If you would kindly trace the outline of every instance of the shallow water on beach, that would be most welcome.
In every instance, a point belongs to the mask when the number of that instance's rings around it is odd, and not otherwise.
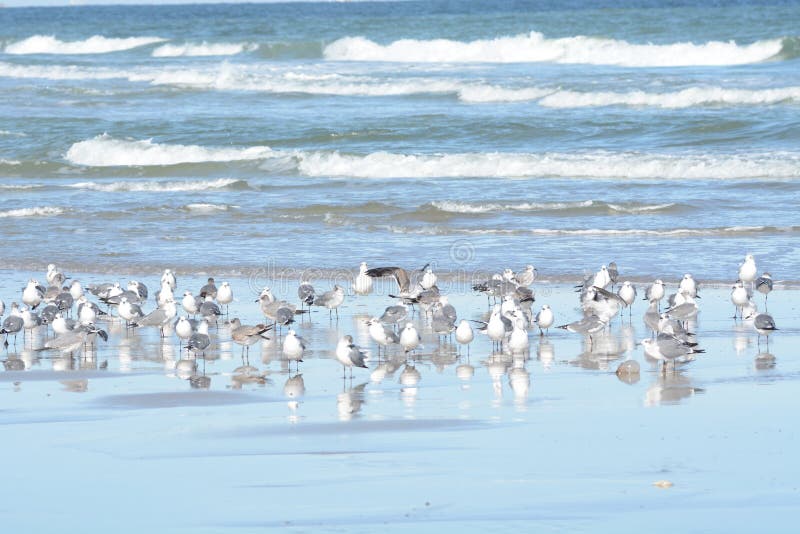
[[[423,333],[423,348],[408,360],[394,348],[379,362],[363,321],[392,302],[384,295],[347,298],[336,321],[320,310],[293,326],[309,345],[298,374],[283,358],[274,341],[250,349],[250,374],[223,321],[211,331],[214,343],[197,367],[211,381],[207,389],[195,389],[175,365],[182,357],[174,334],[162,340],[154,327],[128,333],[117,320],[103,324],[111,337],[83,357],[63,358],[19,338],[2,357],[6,371],[0,372],[0,424],[9,461],[4,462],[3,517],[9,528],[49,529],[55,517],[64,530],[86,525],[123,531],[252,531],[268,528],[323,531],[426,530],[447,526],[475,532],[535,524],[540,530],[664,531],[687,526],[714,531],[768,526],[771,531],[790,531],[799,493],[791,455],[799,443],[795,420],[800,363],[795,346],[799,330],[796,290],[773,291],[769,308],[781,330],[765,345],[749,327],[733,321],[727,289],[701,289],[701,311],[695,330],[704,353],[675,371],[662,372],[637,343],[649,334],[641,321],[643,302],[636,302],[632,321],[615,319],[608,332],[589,340],[554,328],[543,338],[532,332],[529,358],[494,352],[487,337],[479,335],[467,351],[436,340],[423,318],[413,319]],[[558,325],[578,318],[577,297],[568,285],[538,284],[535,308],[550,303]],[[370,352],[369,370],[358,369],[346,380],[331,351],[344,333]],[[261,320],[249,281],[232,279],[235,297],[230,313],[251,324]],[[461,317],[480,320],[488,306],[484,296],[466,293],[450,296]],[[7,302],[29,274],[3,272],[0,292]],[[618,378],[613,371],[627,358],[641,363],[640,375],[630,380]],[[292,282],[268,281],[286,299],[294,296]],[[204,279],[181,277],[178,288],[200,288]],[[47,499],[47,514],[37,514],[33,494]],[[76,274],[84,283],[104,281],[107,276]],[[675,485],[664,489],[652,485],[665,479]]]

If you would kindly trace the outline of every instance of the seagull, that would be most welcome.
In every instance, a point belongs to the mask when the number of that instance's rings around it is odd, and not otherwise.
[[[661,334],[655,339],[645,339],[641,342],[647,355],[663,362],[662,370],[666,371],[666,366],[668,361],[673,362],[673,370],[676,363],[680,361],[685,361],[687,357],[691,357],[694,354],[706,352],[704,350],[696,348],[696,344],[692,343],[686,343],[669,335]]]
[[[667,309],[665,314],[674,319],[686,323],[697,316],[699,309],[693,297],[685,290],[682,290],[678,293],[683,296],[683,302]]]
[[[437,280],[437,276],[430,267],[427,267],[424,272],[424,273],[420,282],[420,286],[425,290],[431,289],[436,284]]]
[[[218,291],[213,277],[209,277],[207,280],[207,284],[203,286],[200,290],[199,295],[204,298],[211,296],[211,299],[215,299]]]
[[[81,283],[77,280],[73,280],[69,287],[69,291],[75,301],[77,301],[84,295],[84,291]]]
[[[143,302],[147,300],[149,293],[147,286],[143,283],[135,280],[128,281],[128,290],[132,291],[137,294],[139,298],[139,302]]]
[[[697,296],[697,284],[692,275],[686,272],[683,277],[679,284],[679,291],[682,290],[687,294],[694,298],[698,297]]]
[[[629,310],[629,318],[632,314],[632,305],[636,299],[637,293],[636,287],[629,281],[625,281],[620,287],[617,294],[620,298],[624,304]]]
[[[735,319],[738,313],[740,317],[743,317],[743,309],[750,301],[750,296],[748,291],[744,286],[741,280],[736,282],[732,287],[731,300],[735,307],[735,313],[733,317]]]
[[[56,268],[55,264],[49,264],[47,269],[46,278],[47,281],[50,286],[59,286],[63,285],[68,278],[61,272]]]
[[[495,344],[502,344],[503,341],[506,335],[513,327],[511,324],[510,320],[501,314],[501,306],[495,305],[489,320],[486,324],[486,333],[493,342]]]
[[[366,323],[369,327],[369,333],[371,337],[378,345],[378,352],[380,355],[380,347],[383,346],[385,350],[387,346],[391,344],[397,344],[400,340],[398,335],[392,330],[381,323],[378,317],[374,317]]]
[[[249,355],[249,347],[254,344],[263,339],[270,339],[263,335],[273,327],[262,324],[253,326],[247,325],[242,325],[239,319],[235,318],[230,322],[231,336],[234,342],[242,346],[243,354],[246,348]]]
[[[73,330],[78,323],[74,319],[65,318],[61,312],[57,312],[51,324],[54,333],[57,335],[63,334],[69,331]]]
[[[455,331],[456,341],[461,345],[467,345],[468,355],[469,353],[469,344],[473,341],[474,337],[474,333],[472,328],[468,321],[462,319],[459,324]]]
[[[534,321],[538,326],[540,330],[540,336],[544,335],[544,331],[548,330],[552,326],[554,322],[554,315],[549,305],[544,304],[541,309],[536,315]]]
[[[4,334],[5,336],[4,346],[7,348],[9,344],[8,341],[8,337],[10,334],[14,334],[14,343],[16,346],[16,336],[23,328],[24,323],[22,317],[17,315],[11,315],[3,321],[2,329],[0,329],[0,334]]]
[[[390,325],[397,325],[406,319],[408,315],[408,309],[401,299],[400,304],[396,305],[388,306],[380,318],[380,322]]]
[[[46,290],[43,286],[40,285],[38,281],[34,279],[30,279],[26,287],[24,288],[22,296],[22,302],[26,305],[31,307],[31,309],[35,309],[40,304],[44,297]]]
[[[507,345],[512,354],[523,354],[529,351],[529,341],[528,334],[524,327],[524,323],[521,318],[517,317],[514,323]]]
[[[401,332],[399,338],[399,343],[403,348],[406,353],[413,351],[418,347],[421,341],[421,337],[413,324],[409,322]]]
[[[607,270],[612,287],[616,284],[619,274],[618,268],[616,262],[613,261],[608,264]]]
[[[183,349],[182,348],[182,342],[188,340],[192,335],[195,331],[195,325],[186,316],[182,316],[178,318],[175,324],[175,333],[179,340],[179,350]]]
[[[177,287],[177,283],[176,278],[173,272],[169,269],[165,269],[164,273],[162,274],[161,281],[162,288],[166,284],[174,291]]]
[[[365,274],[373,278],[378,278],[388,276],[394,277],[398,285],[398,296],[402,298],[407,298],[416,299],[419,291],[412,290],[410,277],[407,271],[400,267],[380,267],[367,270]],[[426,265],[418,271],[425,271],[429,265]]]
[[[181,301],[182,306],[186,313],[194,316],[198,313],[199,309],[197,300],[194,296],[191,291],[185,289],[184,295]]]
[[[303,338],[296,335],[294,330],[290,329],[284,339],[282,351],[289,361],[289,362],[294,361],[297,363],[299,372],[299,363],[303,361],[302,359],[303,353],[306,347]]]
[[[234,300],[232,289],[229,282],[225,281],[221,285],[218,290],[216,298],[218,304],[223,305],[227,308],[225,314],[227,317],[229,312],[228,306]]]
[[[767,336],[767,341],[769,341],[769,335],[778,329],[775,324],[773,317],[766,313],[759,313],[753,319],[753,325],[759,336],[758,339],[759,343],[761,335]]]
[[[773,287],[773,280],[769,272],[765,272],[759,277],[755,281],[755,289],[765,296],[765,309],[767,308],[767,304],[768,294],[772,291]]]
[[[298,296],[301,302],[301,309],[304,305],[311,306],[316,298],[315,290],[313,286],[308,282],[302,282],[298,288]]]
[[[84,295],[78,299],[78,319],[81,325],[86,325],[93,324],[98,316],[105,315],[107,314],[100,310],[98,306],[92,302],[89,301],[87,297]]]
[[[452,333],[455,328],[456,314],[452,305],[446,304],[446,297],[441,297],[445,301],[441,301],[432,307],[433,313],[431,323],[431,327],[434,333],[440,336],[446,336]]]
[[[329,316],[335,309],[336,313],[336,317],[338,320],[338,307],[344,302],[344,289],[338,285],[334,285],[333,289],[322,294],[315,298],[313,305],[329,308]]]
[[[205,300],[199,306],[198,310],[201,315],[206,318],[212,318],[213,316],[215,323],[218,316],[223,315],[218,305],[214,302],[210,294],[207,293],[205,296]]]
[[[343,365],[343,378],[345,378],[345,367],[350,367],[350,377],[352,378],[352,367],[368,368],[365,362],[366,355],[353,342],[353,338],[349,335],[345,335],[338,342],[335,352],[337,360]]]
[[[645,292],[645,296],[644,300],[657,303],[660,310],[660,300],[664,298],[665,293],[665,289],[663,281],[657,278],[653,283],[648,286]]]
[[[194,353],[196,359],[198,354],[202,353],[205,358],[205,350],[209,347],[211,342],[208,330],[208,323],[206,319],[202,319],[198,323],[196,332],[190,336],[187,342],[187,351]]]
[[[63,354],[72,353],[77,350],[83,345],[92,343],[97,334],[106,342],[108,338],[108,334],[103,330],[97,328],[94,324],[89,325],[82,325],[74,330],[67,332],[47,341],[44,345],[41,350],[57,350]]]
[[[536,278],[537,272],[536,268],[532,265],[526,265],[525,269],[519,272],[514,275],[514,280],[519,286],[526,287],[530,286],[534,282]]]
[[[132,324],[132,326],[138,327],[145,326],[158,326],[161,331],[161,336],[164,337],[164,326],[168,324],[170,320],[174,318],[177,314],[177,309],[174,301],[170,299],[165,302],[163,307],[157,308],[148,314]]]
[[[739,272],[738,276],[741,281],[745,283],[752,283],[756,279],[757,273],[757,268],[755,260],[753,254],[747,254],[743,262],[739,268]]]
[[[589,336],[590,342],[593,342],[592,335],[604,329],[607,323],[605,322],[595,315],[586,315],[580,320],[556,327],[571,332]]]
[[[604,289],[611,284],[611,277],[609,273],[606,265],[602,265],[599,271],[595,275],[592,284],[593,286],[598,287]]]
[[[356,294],[361,295],[367,295],[372,291],[373,285],[372,277],[368,273],[367,262],[361,262],[359,269],[359,273],[354,280],[353,289]]]
[[[126,320],[126,328],[130,328],[131,322],[135,322],[143,318],[144,314],[139,305],[129,302],[126,297],[122,297],[118,307],[118,313],[120,317]]]

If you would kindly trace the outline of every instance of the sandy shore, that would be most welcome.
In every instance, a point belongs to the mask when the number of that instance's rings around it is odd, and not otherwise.
[[[128,334],[117,321],[104,324],[111,337],[94,352],[73,360],[38,350],[20,337],[3,356],[6,371],[0,373],[0,422],[6,454],[0,508],[9,531],[140,531],[247,532],[270,528],[293,531],[427,531],[450,527],[472,532],[513,528],[542,531],[753,531],[791,531],[799,497],[793,453],[799,444],[796,424],[800,359],[795,357],[800,325],[797,290],[774,291],[769,308],[781,330],[760,347],[753,329],[732,321],[727,289],[704,289],[696,332],[704,354],[675,373],[662,374],[636,343],[648,335],[641,318],[645,305],[637,301],[632,322],[618,320],[590,346],[580,336],[558,330],[543,338],[532,334],[528,360],[493,353],[486,337],[478,336],[468,357],[451,344],[438,345],[428,329],[423,348],[408,365],[398,353],[379,366],[363,320],[391,303],[386,296],[347,298],[337,323],[321,311],[295,327],[310,345],[299,372],[290,371],[274,341],[254,346],[246,363],[224,324],[212,330],[213,346],[198,366],[210,380],[208,389],[194,389],[186,373],[175,368],[181,357],[175,336],[162,341],[154,328]],[[354,380],[341,380],[342,370],[332,355],[337,339],[346,333],[374,354],[368,370],[356,369]],[[568,285],[539,285],[535,308],[550,303],[558,325],[578,318],[577,298]],[[260,319],[250,282],[232,280],[236,297],[230,313],[252,323]],[[462,317],[478,320],[486,310],[486,297],[465,293],[450,297]],[[29,273],[17,273],[0,281],[0,296],[10,305]],[[613,372],[627,358],[641,363],[640,376],[621,380]],[[178,288],[199,289],[203,280],[182,278]]]

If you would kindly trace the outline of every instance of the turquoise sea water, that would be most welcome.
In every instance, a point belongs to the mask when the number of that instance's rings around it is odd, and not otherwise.
[[[569,277],[615,259],[624,273],[643,276],[691,273],[703,279],[728,280],[731,266],[752,251],[778,279],[798,280],[800,224],[795,208],[800,197],[800,5],[796,2],[606,3],[574,2],[553,4],[541,2],[407,2],[246,5],[37,8],[0,9],[0,223],[3,229],[2,261],[9,268],[56,263],[72,270],[157,272],[167,266],[187,272],[243,272],[264,266],[350,268],[359,261],[411,264],[434,261],[442,268],[488,268],[535,263],[544,277]]]

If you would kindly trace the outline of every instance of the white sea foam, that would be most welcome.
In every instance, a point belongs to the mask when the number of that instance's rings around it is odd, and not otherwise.
[[[185,192],[213,190],[226,188],[247,182],[233,179],[217,179],[215,180],[158,181],[132,181],[110,182],[82,182],[71,184],[67,187],[105,192]]]
[[[519,102],[536,100],[555,92],[551,89],[535,87],[514,89],[516,88],[506,88],[490,85],[475,85],[458,90],[459,99],[465,102],[476,103],[505,102]]]
[[[60,207],[42,206],[41,207],[23,208],[4,211],[0,211],[0,218],[23,218],[45,216],[53,216],[63,214],[66,210]]]
[[[573,154],[555,153],[533,154],[499,153],[478,153],[431,155],[409,155],[380,152],[363,155],[350,155],[337,152],[298,153],[298,171],[309,176],[339,176],[363,178],[497,177],[502,178],[551,177],[656,179],[733,179],[756,178],[800,178],[800,153],[737,154],[713,156],[709,155],[677,155],[599,152]]]
[[[767,105],[790,101],[800,101],[800,86],[768,89],[728,89],[720,87],[691,87],[677,92],[653,93],[634,91],[624,93],[608,92],[580,92],[563,90],[552,93],[539,100],[539,104],[546,107],[565,108],[610,106],[614,105],[635,106],[645,106],[665,108],[684,108],[705,105]]]
[[[665,203],[661,204],[629,206],[614,204],[608,204],[607,207],[611,210],[618,212],[631,214],[644,213],[666,210],[675,206],[675,203]]]
[[[184,206],[183,209],[190,212],[199,213],[211,213],[229,211],[238,208],[238,206],[226,204],[200,203],[192,203]]]
[[[264,159],[275,155],[269,147],[259,146],[244,148],[216,148],[193,145],[167,144],[155,143],[150,140],[131,140],[115,139],[105,133],[94,138],[75,143],[70,147],[65,156],[68,161],[74,164],[95,167],[118,166],[139,166],[172,165],[185,163],[220,162]]]
[[[199,43],[169,44],[161,45],[152,52],[152,57],[179,57],[212,56],[230,56],[239,54],[246,51],[254,51],[258,46],[250,43],[209,43],[205,42]]]
[[[26,134],[21,132],[15,132],[7,130],[0,130],[0,136],[19,137],[26,137]]]
[[[556,202],[542,203],[528,202],[504,204],[505,203],[468,203],[452,201],[438,201],[430,202],[432,206],[441,211],[466,214],[485,213],[504,211],[551,211],[590,207],[596,204],[591,200],[578,202]]]
[[[166,41],[158,37],[142,37],[112,38],[96,35],[84,40],[64,42],[51,35],[35,35],[23,40],[9,44],[5,48],[5,53],[10,54],[100,54],[127,50],[146,45]]]
[[[417,227],[393,225],[379,225],[371,228],[402,234],[429,235],[471,235],[475,236],[510,235],[575,236],[592,237],[643,236],[670,238],[677,237],[689,237],[693,236],[702,237],[714,236],[727,237],[768,233],[796,233],[800,231],[800,227],[794,226],[780,227],[758,226],[744,226],[697,228],[676,228],[661,230],[638,228],[616,229],[589,228],[585,229],[541,228],[526,229],[522,228],[462,228],[431,226]]]
[[[41,189],[45,187],[43,184],[0,184],[0,190],[13,191],[21,191],[35,189]]]
[[[1,158],[0,159],[0,165],[16,166],[21,164],[21,162],[17,160],[12,160]]]
[[[698,44],[687,42],[664,44],[636,44],[614,39],[579,36],[550,39],[537,31],[526,34],[465,42],[442,39],[428,40],[404,39],[383,45],[362,37],[345,37],[326,46],[324,53],[325,59],[343,61],[371,61],[440,63],[483,62],[501,63],[532,62],[575,63],[640,67],[709,65],[735,65],[762,62],[779,54],[782,48],[782,39],[761,40],[744,46],[733,42],[712,41]]]
[[[468,203],[452,201],[437,201],[431,202],[432,206],[441,211],[456,213],[471,214],[510,211],[532,212],[547,211],[558,211],[588,208],[604,209],[614,212],[633,214],[660,211],[674,207],[674,203],[634,205],[609,204],[592,200],[571,202],[531,202],[509,203]]]

